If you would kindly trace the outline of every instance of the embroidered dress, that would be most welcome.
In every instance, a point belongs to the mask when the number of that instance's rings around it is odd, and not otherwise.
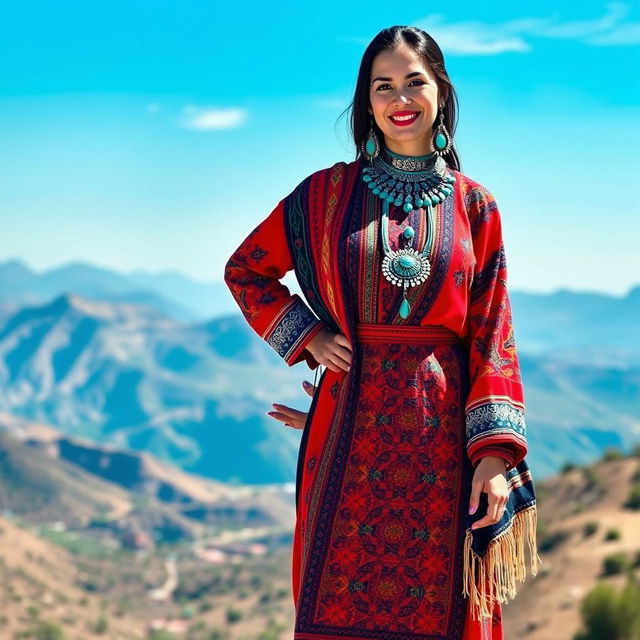
[[[537,573],[535,493],[528,465],[523,391],[506,284],[506,267],[499,209],[489,190],[456,170],[454,193],[434,208],[434,244],[429,278],[406,292],[411,311],[405,320],[398,315],[403,290],[383,278],[380,227],[382,203],[362,182],[364,159],[319,170],[302,181],[241,244],[226,264],[225,280],[250,325],[291,365],[304,361],[313,369],[319,365],[305,346],[323,328],[346,335],[354,349],[350,372],[324,370],[311,405],[300,444],[296,482],[296,518],[292,556],[292,585],[296,614],[294,640],[438,640],[503,639],[501,604],[516,596],[515,582],[525,578],[524,540],[528,542],[532,574]],[[499,523],[472,531],[469,526],[487,513],[487,493],[482,493],[477,514],[467,515],[474,467],[487,454],[508,459],[509,503]],[[424,208],[406,213],[401,207],[389,207],[389,243],[392,250],[400,249],[404,229],[410,224],[415,231],[415,246],[423,247],[427,232]],[[306,300],[278,281],[293,268]]]

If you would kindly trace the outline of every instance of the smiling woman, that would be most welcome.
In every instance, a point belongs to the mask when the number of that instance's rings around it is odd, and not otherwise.
[[[402,44],[394,49],[380,52],[373,61],[372,71],[373,79],[370,86],[368,112],[373,115],[385,139],[386,147],[396,153],[411,156],[425,155],[433,151],[431,129],[437,113],[444,106],[444,100],[439,94],[436,78],[421,56],[408,46]],[[414,70],[405,74],[407,68]]]
[[[294,640],[503,640],[502,603],[515,596],[515,581],[526,577],[525,540],[528,544],[532,573],[536,574],[536,505],[533,481],[525,457],[528,450],[524,414],[524,397],[513,331],[500,213],[491,191],[462,172],[454,143],[456,99],[439,47],[426,32],[412,27],[396,26],[379,32],[364,52],[351,106],[356,159],[318,170],[299,183],[245,239],[226,263],[225,280],[248,322],[290,365],[305,361],[313,370],[325,366],[307,416],[276,404],[275,418],[304,426],[297,467],[295,527],[292,560],[292,585],[296,614]],[[279,280],[293,268],[307,300],[292,294]]]

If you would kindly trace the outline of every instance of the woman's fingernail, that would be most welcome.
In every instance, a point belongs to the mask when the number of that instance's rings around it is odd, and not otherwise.
[[[310,383],[305,380],[306,381],[302,381],[304,382],[302,383],[304,387],[306,387],[310,386]]]
[[[476,512],[477,507],[475,506],[470,506],[469,510],[469,514],[472,515]]]

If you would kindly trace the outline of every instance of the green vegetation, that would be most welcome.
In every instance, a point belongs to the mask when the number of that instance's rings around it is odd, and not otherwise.
[[[107,632],[109,627],[107,619],[104,617],[100,617],[97,621],[94,628],[94,632],[97,634],[103,634]]]
[[[608,461],[621,459],[625,457],[618,447],[609,447],[605,449],[602,455],[602,461]]]
[[[151,630],[148,635],[148,640],[177,640],[175,635],[164,630]]]
[[[552,550],[557,546],[562,543],[568,538],[569,534],[567,531],[559,530],[548,534],[543,537],[539,544],[539,549],[544,552],[547,552]]]
[[[640,586],[630,574],[625,585],[619,593],[612,585],[604,583],[596,585],[585,597],[581,605],[581,617],[584,630],[573,636],[573,640],[635,640],[640,637]]]
[[[599,526],[599,523],[595,521],[590,521],[586,523],[585,524],[583,528],[583,533],[584,537],[588,537],[594,534],[597,530]]]
[[[67,640],[64,632],[60,626],[54,623],[42,621],[35,627],[28,630],[17,632],[14,636],[15,640],[29,639],[30,640]]]
[[[42,537],[64,548],[73,554],[88,557],[104,559],[110,557],[113,553],[113,549],[103,544],[91,536],[84,536],[72,531],[61,531],[51,528],[45,527],[39,532]]]
[[[627,501],[624,503],[624,507],[629,509],[636,510],[640,510],[640,482],[636,482],[631,488]]]
[[[615,528],[612,528],[608,529],[605,536],[605,540],[608,541],[619,540],[621,536],[620,531],[619,529]]]
[[[230,607],[226,611],[226,619],[227,623],[231,624],[239,621],[242,617],[242,612],[238,609]]]
[[[257,640],[280,640],[282,631],[283,632],[287,629],[282,625],[277,624],[271,617],[268,621],[268,625],[266,629],[257,636]]]
[[[619,574],[623,572],[628,568],[629,564],[626,554],[622,552],[618,552],[604,557],[602,573],[605,576]]]
[[[40,608],[36,605],[31,604],[27,608],[27,614],[32,618],[36,618],[38,617],[40,612]]]
[[[202,621],[191,626],[187,632],[185,640],[226,640],[230,637],[228,632],[219,629],[207,627]]]
[[[596,491],[601,492],[604,488],[596,472],[594,467],[590,466],[585,466],[582,470],[585,483],[585,492]]]

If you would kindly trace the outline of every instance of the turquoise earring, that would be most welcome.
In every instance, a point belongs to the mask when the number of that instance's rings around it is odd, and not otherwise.
[[[451,137],[443,123],[444,115],[443,109],[440,110],[440,121],[436,130],[432,141],[434,150],[437,155],[443,156],[450,151],[452,143]]]
[[[361,149],[363,155],[365,155],[370,162],[380,154],[380,143],[373,127],[373,119],[370,120],[370,129],[366,140],[362,142]]]

